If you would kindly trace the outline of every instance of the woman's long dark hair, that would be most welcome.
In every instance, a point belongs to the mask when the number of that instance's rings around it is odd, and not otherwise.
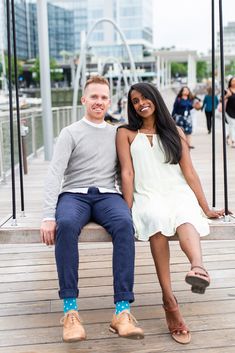
[[[231,86],[232,81],[235,77],[235,76],[232,76],[229,80],[228,84],[228,88],[232,87]]]
[[[185,86],[181,87],[181,88],[178,94],[177,93],[177,98],[182,98],[183,92],[185,88],[189,91],[188,99],[193,100],[193,98],[194,98],[192,93],[188,86]]]
[[[182,148],[180,136],[175,123],[167,108],[165,103],[160,93],[156,87],[152,84],[148,83],[138,83],[131,86],[128,95],[128,118],[129,124],[122,127],[135,131],[140,130],[143,124],[143,120],[136,112],[131,99],[131,93],[134,89],[139,92],[146,98],[152,101],[155,107],[155,124],[156,132],[160,139],[165,155],[165,163],[176,164],[180,161],[182,153]]]

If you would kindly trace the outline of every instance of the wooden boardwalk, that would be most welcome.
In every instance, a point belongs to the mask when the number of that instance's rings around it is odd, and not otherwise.
[[[0,353],[73,353],[77,352],[108,353],[143,353],[164,352],[227,353],[235,351],[235,241],[202,241],[205,263],[212,278],[212,284],[204,295],[192,294],[190,288],[184,281],[184,276],[188,269],[188,262],[179,247],[177,242],[171,242],[171,266],[173,287],[184,317],[192,332],[192,340],[189,345],[183,346],[173,341],[168,332],[161,303],[161,294],[149,248],[148,243],[136,243],[136,251],[135,302],[132,306],[132,311],[145,331],[146,337],[141,341],[133,341],[119,338],[108,331],[108,327],[113,311],[111,258],[112,250],[110,243],[92,243],[80,244],[80,297],[79,302],[80,312],[85,324],[88,337],[87,341],[77,343],[67,344],[61,342],[61,335],[62,329],[59,323],[62,311],[62,304],[57,295],[57,278],[54,257],[54,249],[39,244],[15,245],[2,245],[0,251]]]

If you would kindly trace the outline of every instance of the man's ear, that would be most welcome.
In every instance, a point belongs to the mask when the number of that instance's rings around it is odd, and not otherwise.
[[[86,105],[85,104],[86,99],[84,95],[83,97],[82,95],[81,100],[82,105]]]

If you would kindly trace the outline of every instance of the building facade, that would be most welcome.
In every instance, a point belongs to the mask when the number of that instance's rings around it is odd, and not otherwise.
[[[77,1],[73,0],[48,0],[48,18],[49,38],[50,56],[58,60],[62,60],[63,52],[67,52],[73,55],[78,55],[81,47],[81,32],[85,30],[86,34],[98,19],[105,18],[112,19],[118,26],[124,34],[136,60],[141,60],[144,54],[145,49],[153,48],[153,25],[152,0],[81,0]],[[36,0],[15,0],[16,37],[17,39],[17,53],[19,58],[24,60],[34,58],[38,56],[37,16]],[[88,46],[92,54],[99,57],[106,57],[113,56],[120,60],[128,60],[127,54],[122,42],[120,36],[110,23],[104,22],[97,26],[91,36]]]
[[[223,33],[224,55],[235,55],[235,22],[228,22],[227,26],[224,26]],[[220,35],[218,31],[217,36],[217,49],[219,53],[220,43]]]

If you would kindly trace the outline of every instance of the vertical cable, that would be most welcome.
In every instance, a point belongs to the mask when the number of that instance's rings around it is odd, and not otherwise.
[[[222,122],[223,152],[223,158],[224,180],[224,200],[225,216],[229,215],[228,214],[228,194],[227,175],[227,166],[226,145],[226,139],[225,118],[225,105],[224,98],[225,94],[224,89],[224,60],[223,39],[223,21],[222,4],[222,0],[219,0],[219,15],[220,37],[220,52],[221,74],[221,88],[222,110]]]
[[[21,135],[20,126],[20,114],[19,103],[18,84],[18,80],[17,63],[17,59],[16,40],[15,19],[14,0],[11,1],[12,13],[12,23],[13,41],[14,61],[15,81],[16,100],[17,118],[17,124],[18,144],[19,164],[20,185],[21,208],[21,211],[24,212],[24,203],[23,174],[22,153]]]
[[[214,4],[214,0],[212,0],[211,9],[211,23],[212,29],[211,27],[212,33],[212,54],[211,58],[212,66],[212,207],[215,208],[216,204],[216,174],[215,147],[215,43],[214,45],[215,37],[215,17]]]
[[[12,212],[13,222],[16,222],[16,195],[15,184],[14,153],[14,135],[13,116],[12,95],[12,77],[11,56],[11,26],[10,1],[6,0],[7,20],[7,37],[8,59],[8,76],[9,98],[9,106],[10,128],[10,142],[11,164],[11,169],[12,191]]]

